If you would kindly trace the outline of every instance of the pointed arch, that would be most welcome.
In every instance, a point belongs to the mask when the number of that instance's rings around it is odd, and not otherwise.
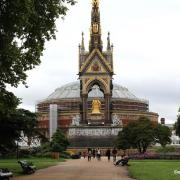
[[[98,85],[101,91],[105,94],[108,92],[107,84],[105,82],[104,83],[102,79],[92,79],[94,80],[89,80],[87,83],[85,89],[86,87],[85,92],[86,90],[86,94],[88,94],[93,86],[96,85]]]

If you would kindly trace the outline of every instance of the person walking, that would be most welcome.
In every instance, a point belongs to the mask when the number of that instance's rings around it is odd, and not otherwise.
[[[93,158],[97,157],[96,156],[96,150],[94,148],[92,151]]]
[[[101,160],[101,151],[98,147],[97,152],[97,159],[100,160]]]
[[[117,151],[116,148],[113,148],[112,152],[113,158],[113,162],[116,162]]]
[[[91,161],[92,151],[89,147],[88,152],[88,161]]]
[[[83,156],[85,160],[86,157],[86,151],[83,151]]]
[[[106,156],[108,157],[108,163],[110,160],[111,152],[109,148],[108,148],[106,152]]]

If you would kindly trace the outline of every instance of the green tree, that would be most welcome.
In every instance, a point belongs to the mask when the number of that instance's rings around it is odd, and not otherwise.
[[[166,126],[164,126],[160,124],[158,124],[155,128],[155,134],[156,142],[160,144],[162,144],[160,145],[164,148],[167,144],[171,143],[171,138],[170,140],[171,134],[171,130]]]
[[[150,144],[154,143],[155,137],[154,130],[154,126],[152,122],[147,118],[145,117],[140,117],[138,121],[132,122],[128,124],[128,125],[124,127],[122,131],[123,135],[123,136],[120,137],[120,142],[117,142],[117,144],[120,143],[120,145],[126,143],[127,143],[127,146],[131,146],[133,148],[137,148],[140,154],[141,153],[145,153],[149,145],[152,145]],[[124,140],[121,139],[124,138]]]
[[[69,142],[67,138],[64,133],[60,130],[59,129],[53,134],[52,139],[50,143],[51,151],[54,152],[62,152],[66,150],[68,145],[69,145]]]
[[[116,142],[116,146],[118,149],[122,149],[124,152],[125,155],[126,150],[130,148],[131,148],[131,146],[128,141],[126,136],[126,132],[125,134],[124,129],[118,133],[118,136]]]
[[[55,22],[57,18],[62,17],[66,15],[68,9],[67,4],[73,5],[76,2],[73,0],[36,0],[2,0],[0,3],[0,88],[5,88],[7,83],[16,88],[21,81],[24,85],[27,76],[26,73],[27,71],[32,69],[36,66],[40,64],[40,57],[44,48],[45,41],[50,39],[55,38],[56,27]]]
[[[30,113],[32,112],[22,109],[16,109],[16,107],[19,102],[19,100],[11,93],[4,90],[4,92],[0,94],[0,151],[1,153],[5,153],[12,149],[16,147],[15,141],[17,141],[21,140],[21,132],[23,132],[30,137],[30,133],[32,137],[32,135],[35,131],[36,123],[37,122],[35,113]]]
[[[16,110],[16,107],[19,103],[19,99],[14,96],[13,93],[8,92],[4,89],[1,89],[0,92],[0,152],[2,153],[8,151],[8,149],[10,149],[15,146],[15,140],[17,140],[19,138],[20,134],[20,132],[18,131],[21,126],[21,122],[19,120],[18,122],[19,116],[19,115]]]
[[[40,134],[37,128],[37,117],[36,113],[32,112],[31,112],[28,110],[22,109],[18,109],[19,112],[21,116],[21,121],[23,124],[22,131],[24,136],[27,137],[27,144],[30,146],[32,144],[33,140],[34,140],[40,137]]]
[[[139,152],[144,152],[142,153],[146,152],[147,149],[149,145],[152,145],[150,144],[154,143],[154,126],[152,122],[147,118],[146,117],[142,117],[142,119],[141,117],[137,123],[137,129],[135,129],[136,135],[136,137],[135,141],[137,146],[139,150]]]
[[[20,130],[24,129],[24,131],[29,137],[31,132],[27,130],[28,127],[23,126],[25,121],[23,115],[26,115],[27,121],[34,117],[27,118],[26,112],[21,110],[17,110],[17,106],[20,104],[20,100],[11,93],[6,90],[6,86],[8,85],[16,87],[21,83],[26,85],[27,71],[31,70],[41,63],[40,58],[44,49],[45,41],[49,41],[51,39],[55,39],[56,26],[55,21],[60,17],[64,17],[66,14],[68,9],[68,5],[75,5],[75,0],[28,0],[2,0],[0,3],[0,151],[5,150],[6,151],[8,147],[14,146],[15,140],[19,140],[20,136]],[[27,125],[31,126],[35,126],[28,121]]]

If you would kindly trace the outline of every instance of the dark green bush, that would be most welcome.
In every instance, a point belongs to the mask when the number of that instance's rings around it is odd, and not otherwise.
[[[19,149],[19,158],[26,158],[31,157],[31,150],[29,149]]]
[[[165,153],[172,152],[176,152],[176,148],[173,146],[165,146],[167,147],[162,148],[164,147],[158,147],[155,151],[158,153]]]
[[[60,157],[66,159],[70,159],[71,157],[71,155],[67,152],[61,152],[60,155]]]

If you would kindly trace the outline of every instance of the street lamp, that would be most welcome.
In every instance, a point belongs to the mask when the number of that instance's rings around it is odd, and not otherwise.
[[[19,159],[19,145],[17,140],[16,143],[16,158]]]

